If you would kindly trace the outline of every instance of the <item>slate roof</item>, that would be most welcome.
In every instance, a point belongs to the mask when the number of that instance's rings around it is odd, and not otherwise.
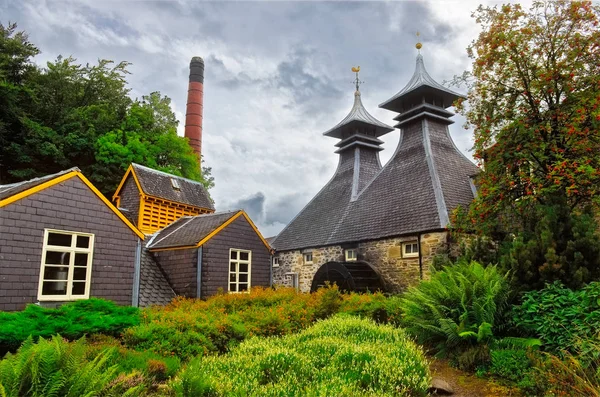
[[[421,96],[423,92],[436,92],[436,94],[443,98],[443,108],[451,106],[454,100],[460,97],[464,98],[464,95],[455,92],[445,87],[434,80],[428,73],[425,68],[423,56],[419,53],[416,60],[416,66],[414,74],[405,87],[392,97],[386,101],[379,105],[379,107],[390,110],[399,112],[403,105],[404,101],[409,101],[417,96]]]
[[[382,238],[444,229],[447,225],[450,211],[459,205],[468,206],[473,198],[470,177],[478,172],[477,167],[457,149],[449,134],[447,126],[449,122],[442,111],[433,116],[425,108],[413,121],[407,121],[403,127],[397,149],[388,163],[382,168],[369,164],[366,157],[360,159],[360,170],[366,170],[358,185],[351,182],[354,175],[353,167],[348,165],[348,152],[340,153],[340,164],[333,178],[282,231],[271,244],[279,251],[308,248]],[[352,186],[359,186],[356,194],[351,193]],[[423,58],[419,55],[417,69]],[[400,102],[406,98],[399,96]]]
[[[80,168],[74,167],[69,169],[61,171],[57,173],[43,176],[20,182],[9,184],[4,185],[0,185],[0,200],[7,198],[44,183],[48,181],[52,180],[62,175],[67,174],[71,172],[76,171],[80,172]]]
[[[179,247],[194,246],[216,229],[241,211],[229,211],[193,216],[185,216],[180,218],[163,229],[157,232],[147,246],[148,249]]]
[[[140,288],[139,289],[139,307],[146,307],[152,305],[167,305],[176,295],[159,266],[147,248],[143,248],[141,258]]]
[[[205,187],[199,182],[160,171],[134,163],[131,163],[132,167],[144,193],[148,195],[176,202],[203,208],[214,209],[214,206]],[[171,179],[177,180],[180,188],[179,190],[174,189],[172,184]]]
[[[394,130],[393,128],[381,122],[367,112],[362,103],[360,91],[357,90],[354,95],[354,103],[352,108],[348,115],[334,127],[322,134],[325,135],[342,139],[342,133],[346,130],[353,130],[357,124],[362,124],[368,127],[374,131],[376,136],[380,136]]]

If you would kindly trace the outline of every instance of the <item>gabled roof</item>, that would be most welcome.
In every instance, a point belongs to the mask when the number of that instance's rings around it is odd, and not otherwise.
[[[48,175],[28,180],[10,184],[0,185],[0,200],[3,200],[9,197],[17,194],[44,183],[50,181],[63,175],[68,174],[75,171],[80,173],[80,169],[76,167],[72,167],[72,168],[58,172],[58,173]]]
[[[140,231],[92,184],[81,172],[78,168],[75,167],[70,169],[46,176],[8,185],[0,185],[0,208],[4,207],[14,202],[50,187],[51,187],[71,178],[77,177],[112,211],[140,238],[144,239],[144,234]]]
[[[126,172],[112,198],[118,197],[125,182],[130,175],[133,177],[139,190],[145,195],[202,208],[205,208],[214,210],[214,206],[205,187],[202,183],[147,167],[134,163],[132,163]],[[174,188],[174,184],[178,185],[179,189]]]
[[[153,237],[148,243],[147,248],[151,251],[157,251],[169,249],[177,249],[196,248],[201,246],[238,218],[243,216],[251,226],[268,249],[271,250],[270,246],[247,215],[242,209],[237,211],[220,212],[193,216],[183,216],[163,229],[155,233]]]
[[[432,93],[442,98],[443,102],[441,107],[445,108],[451,106],[454,101],[458,98],[464,98],[464,96],[445,87],[434,80],[425,69],[423,56],[419,53],[416,60],[416,67],[413,75],[405,87],[392,97],[378,106],[388,110],[399,112],[404,102],[416,98],[420,102],[419,96],[425,93]]]
[[[366,126],[375,131],[375,136],[380,136],[392,131],[393,131],[393,128],[378,120],[370,114],[367,111],[362,104],[360,91],[356,90],[355,95],[354,104],[351,110],[347,116],[335,126],[322,134],[324,135],[337,138],[343,138],[342,133],[345,130],[351,130],[361,124],[363,128]]]

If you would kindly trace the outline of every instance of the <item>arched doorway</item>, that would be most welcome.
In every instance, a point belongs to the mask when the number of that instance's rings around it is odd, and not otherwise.
[[[352,291],[357,292],[365,292],[369,291],[373,292],[384,289],[381,277],[367,262],[353,261],[351,262],[330,262],[326,263],[319,268],[315,274],[311,286],[311,293],[322,287],[328,282],[331,284],[335,283],[341,291],[348,292]]]

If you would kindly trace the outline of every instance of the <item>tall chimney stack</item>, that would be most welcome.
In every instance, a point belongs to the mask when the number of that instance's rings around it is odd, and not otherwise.
[[[204,62],[201,57],[193,57],[190,63],[190,68],[188,94],[186,112],[185,135],[189,140],[190,145],[198,156],[200,161],[202,141],[203,99]]]

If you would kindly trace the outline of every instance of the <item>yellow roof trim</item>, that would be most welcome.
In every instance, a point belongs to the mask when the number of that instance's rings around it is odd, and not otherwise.
[[[270,252],[274,251],[264,238],[247,214],[242,210],[241,210],[235,214],[209,234],[194,246],[187,246],[169,247],[150,249],[151,252],[165,251],[198,248],[204,244],[219,233],[235,220],[241,216],[245,218],[255,232]]]
[[[132,174],[135,182],[137,186],[140,193],[140,194],[144,194],[143,190],[135,173],[132,165],[130,164],[126,172],[113,195],[113,200],[118,196],[126,180],[130,173]]]
[[[263,243],[269,250],[272,254],[274,250],[262,235],[259,231],[258,229],[248,215],[242,209],[242,212],[244,216],[250,225],[259,237]]]
[[[243,211],[240,211],[234,215],[214,230],[208,235],[199,242],[197,243],[196,247],[200,247],[201,246],[208,241],[213,237],[216,235],[240,216],[241,216]]]
[[[146,236],[124,216],[104,195],[80,172],[76,172],[77,175],[101,200],[126,224],[142,241]]]
[[[79,171],[72,171],[70,172],[59,176],[53,179],[14,195],[0,201],[0,208],[26,197],[58,184],[75,176],[79,177],[81,181],[85,184],[122,220],[139,238],[144,239],[144,234],[135,227],[105,196]]]
[[[19,193],[2,200],[0,200],[0,208],[33,194],[71,178],[77,174],[77,171],[71,171],[71,172],[61,175],[55,178],[33,187],[25,190]]]

